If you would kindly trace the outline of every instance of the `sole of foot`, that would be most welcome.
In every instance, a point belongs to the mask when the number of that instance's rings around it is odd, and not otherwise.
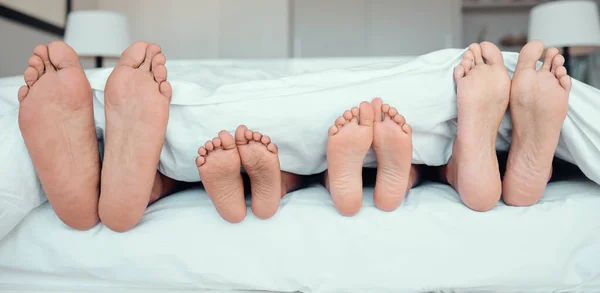
[[[285,192],[282,188],[282,179],[277,146],[271,142],[270,137],[255,131],[249,130],[245,125],[240,125],[237,129],[235,135],[235,139],[240,156],[242,166],[250,178],[251,194],[251,209],[256,216],[262,219],[267,219],[273,216],[278,210],[281,198]]]
[[[368,151],[371,147],[373,139],[373,123],[375,115],[371,104],[365,101],[358,106],[344,112],[329,129],[329,137],[327,145],[327,165],[328,169],[326,177],[326,186],[331,194],[334,204],[340,213],[345,216],[352,216],[359,212],[362,205],[363,186],[362,175],[362,171],[364,160]]]
[[[158,45],[144,42],[136,42],[125,50],[107,81],[104,95],[105,99],[106,131],[104,157],[101,179],[101,194],[99,206],[99,214],[102,221],[107,227],[115,231],[122,232],[131,229],[140,221],[149,202],[151,193],[155,182],[160,153],[163,146],[169,113],[169,106],[172,93],[172,89],[167,79],[166,59]]]
[[[212,140],[206,142],[204,146],[199,148],[198,153],[200,155],[196,160],[199,174],[205,189],[219,214],[224,220],[233,223],[238,223],[244,220],[246,216],[247,210],[244,194],[244,188],[241,173],[241,165],[240,156],[234,137],[228,132],[223,130]]]
[[[375,116],[374,121],[374,128],[373,147],[377,161],[377,170],[376,183],[374,193],[374,201],[376,206],[383,211],[394,211],[401,203],[409,187],[412,162],[412,129],[406,122],[405,118],[398,113],[397,109],[383,102],[379,97],[372,101]]]
[[[499,168],[496,152],[496,140],[498,129],[508,106],[511,80],[505,67],[501,51],[494,44],[487,42],[479,44],[472,44],[465,53],[460,65],[455,68],[454,77],[457,84],[458,122],[457,135],[454,142],[452,157],[447,167],[447,180],[458,192],[464,204],[475,211],[486,211],[492,209],[500,199],[502,189]]]
[[[20,102],[19,121],[21,132],[37,173],[48,199],[58,216],[66,225],[79,230],[92,229],[98,222],[98,203],[100,162],[93,113],[92,89],[79,62],[79,57],[72,48],[62,42],[52,42],[48,46],[42,45],[37,46],[28,62],[29,66],[24,73],[24,78],[27,85],[20,88],[18,98]]]
[[[547,50],[542,67],[536,71],[536,64],[543,54],[544,46],[541,41],[532,41],[525,46],[520,53],[518,62],[512,82],[510,100],[510,112],[513,125],[511,146],[507,163],[507,167],[503,182],[503,199],[507,204],[515,206],[527,206],[535,204],[541,199],[551,173],[553,157],[559,140],[561,128],[568,112],[568,99],[571,88],[571,80],[564,65],[565,59],[555,47]]]

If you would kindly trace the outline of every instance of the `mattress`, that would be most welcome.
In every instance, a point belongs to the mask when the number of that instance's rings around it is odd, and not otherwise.
[[[342,218],[336,211],[326,190],[318,185],[288,194],[275,217],[265,222],[251,215],[241,224],[233,225],[221,220],[203,189],[188,190],[168,197],[149,207],[140,225],[130,232],[118,234],[100,225],[87,232],[77,232],[64,226],[47,203],[36,209],[0,245],[0,291],[21,289],[66,292],[133,290],[149,292],[169,289],[188,291],[207,289],[226,291],[251,290],[290,292],[525,292],[600,292],[600,187],[586,180],[551,183],[540,204],[527,208],[508,207],[501,203],[488,213],[474,212],[462,205],[456,193],[447,185],[427,183],[413,189],[397,212],[383,213],[374,207],[371,188],[365,188],[364,207],[356,217]]]
[[[600,292],[600,186],[585,178],[550,184],[541,202],[533,207],[513,208],[500,203],[490,212],[476,213],[462,205],[455,191],[446,185],[427,182],[413,189],[399,209],[388,214],[374,208],[371,187],[364,190],[364,207],[356,217],[344,218],[337,213],[326,190],[317,185],[288,194],[275,217],[264,222],[250,214],[242,224],[233,225],[221,220],[205,192],[198,188],[174,194],[149,207],[139,226],[127,233],[114,233],[101,224],[86,232],[73,231],[60,222],[45,199],[20,140],[15,118],[15,96],[22,77],[0,79],[0,139],[0,172],[0,199],[6,198],[18,208],[0,214],[0,234],[11,232],[0,241],[0,292],[17,291],[92,292],[118,291],[145,292],[170,290],[187,291],[209,290],[217,292],[430,292]],[[316,79],[312,72],[324,72],[331,77],[399,70],[397,76],[360,81],[350,90],[361,94],[342,97],[353,103],[355,99],[369,98],[364,92],[376,95],[392,82],[408,77],[410,81],[423,74],[438,85],[426,89],[431,97],[452,90],[451,69],[459,54],[460,50],[425,58],[405,66],[415,58],[215,61],[190,61],[168,62],[174,88],[175,124],[199,95],[185,95],[185,88],[194,93],[225,93],[235,86],[288,86],[292,89],[314,89]],[[598,93],[577,84],[577,99],[570,107],[574,112],[559,146],[563,158],[580,163],[584,173],[599,176],[598,165],[591,162],[598,154],[596,134],[590,116],[596,112],[593,102]],[[448,145],[455,109],[447,109],[437,123],[428,117],[418,121],[419,112],[407,112],[407,119],[414,124],[417,146],[412,159],[444,161],[448,154],[444,153],[435,158],[426,153],[427,135],[439,139],[433,145]],[[163,150],[163,169],[192,181],[186,160]],[[286,150],[294,141],[280,144],[283,166],[302,169],[302,165],[289,163],[311,158],[309,154]],[[103,81],[110,70],[88,70],[98,104]],[[203,125],[201,135],[214,135],[210,130],[220,125]],[[499,143],[508,146],[509,132],[501,132]],[[286,132],[280,127],[272,137],[284,140]],[[96,113],[97,125],[102,128],[102,112]],[[334,93],[327,88],[315,93],[322,96]],[[339,97],[327,101],[346,107]],[[445,95],[443,105],[452,104],[451,96]],[[167,132],[167,140],[177,137],[177,132]],[[218,76],[220,80],[202,79],[207,75]],[[440,55],[449,56],[447,61],[439,61]],[[374,84],[379,86],[374,94],[370,92]],[[259,91],[242,92],[251,96]],[[425,65],[438,67],[430,71]],[[172,143],[166,149],[177,149]]]

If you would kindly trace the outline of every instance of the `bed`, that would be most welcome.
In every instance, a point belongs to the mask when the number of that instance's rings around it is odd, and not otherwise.
[[[597,91],[579,84],[574,89],[575,100],[570,106],[570,119],[565,125],[557,156],[578,166],[586,176],[550,183],[540,204],[526,208],[509,207],[500,202],[491,212],[477,213],[462,205],[455,191],[446,185],[426,181],[412,190],[398,210],[387,214],[374,208],[371,187],[364,188],[364,205],[357,217],[345,218],[337,213],[326,190],[318,184],[286,195],[275,217],[267,221],[259,220],[250,213],[242,224],[232,225],[219,218],[206,193],[199,187],[174,194],[150,206],[140,224],[130,232],[118,234],[99,224],[90,231],[76,232],[61,223],[44,197],[22,144],[16,123],[16,90],[22,82],[20,77],[0,79],[0,169],[4,178],[0,183],[0,287],[1,292],[39,291],[52,292],[153,292],[157,291],[268,292],[600,292],[600,196],[597,137],[597,124],[578,122],[598,113],[589,101],[600,96]],[[338,108],[344,109],[363,98],[392,96],[384,84],[401,80],[420,88],[415,77],[425,74],[427,83],[435,85],[419,97],[433,97],[453,90],[451,69],[462,51],[452,50],[423,57],[350,59],[173,61],[168,63],[174,90],[173,104],[166,145],[161,156],[161,171],[183,181],[198,181],[187,161],[192,157],[198,142],[214,134],[217,126],[198,123],[176,127],[195,105],[194,116],[207,117],[224,129],[235,128],[238,119],[255,122],[259,131],[267,128],[274,141],[279,142],[282,167],[301,175],[323,171],[322,152],[303,152],[303,143],[288,139],[289,131],[260,121],[251,114],[241,118],[224,117],[218,105],[232,107],[250,98],[259,103],[269,97],[275,120],[285,116],[295,125],[308,121],[320,127],[332,122]],[[451,97],[431,101],[438,119],[418,120],[424,113],[408,101],[416,96],[406,95],[404,110],[415,131],[415,162],[440,166],[449,156],[455,115]],[[294,109],[296,100],[310,105],[315,94],[321,104],[329,96],[325,108],[337,110],[322,116],[317,108],[306,118],[296,118],[276,103],[283,97],[295,97],[284,102]],[[103,85],[110,69],[87,71],[100,110]],[[499,136],[498,149],[506,149],[510,141],[510,121],[504,121]],[[326,138],[302,128],[299,133],[319,149]],[[99,109],[96,113],[99,140],[103,135],[103,114]],[[192,141],[182,141],[177,137],[190,136],[189,127],[197,134]],[[514,68],[515,55],[505,55],[508,67]],[[589,139],[578,145],[571,143],[583,135]],[[240,87],[244,88],[245,97],[234,96]],[[371,153],[366,165],[374,166]]]

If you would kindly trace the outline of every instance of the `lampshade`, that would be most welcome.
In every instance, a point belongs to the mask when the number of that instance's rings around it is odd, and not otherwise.
[[[69,14],[67,21],[64,41],[68,44],[81,56],[106,57],[119,57],[122,52],[131,44],[128,21],[126,16],[120,13],[105,11],[77,11]]]
[[[597,5],[595,1],[552,1],[537,6],[533,8],[530,15],[528,40],[541,40],[548,47],[593,47],[600,46],[600,20]]]

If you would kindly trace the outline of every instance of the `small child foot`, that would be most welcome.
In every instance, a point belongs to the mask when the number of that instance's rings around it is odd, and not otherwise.
[[[237,129],[235,135],[235,139],[241,160],[241,164],[248,175],[250,179],[251,193],[251,207],[254,214],[261,219],[267,219],[273,216],[278,210],[281,198],[285,193],[282,187],[282,179],[277,147],[271,140],[269,136],[265,136],[258,132],[250,130],[245,125],[240,125]]]
[[[328,169],[326,182],[326,186],[330,192],[334,203],[339,212],[345,216],[351,216],[356,214],[360,209],[362,205],[363,184],[362,177],[362,171],[364,160],[373,140],[373,127],[374,113],[373,108],[369,102],[362,102],[359,107],[355,107],[347,111],[335,121],[335,124],[329,130],[329,138],[327,146],[327,161]]]
[[[244,197],[244,189],[241,174],[241,167],[240,156],[234,139],[229,132],[223,130],[211,141],[206,142],[204,146],[199,148],[198,153],[200,155],[196,160],[200,177],[204,186],[216,209],[222,218],[231,223],[237,223],[242,221],[246,216],[247,209]]]
[[[399,206],[408,191],[409,185],[412,187],[411,177],[412,155],[412,129],[406,122],[405,118],[394,108],[387,104],[384,104],[380,98],[376,98],[372,102],[375,115],[374,124],[374,130],[373,147],[377,161],[377,170],[376,183],[374,193],[374,201],[376,206],[380,209],[386,211],[393,211]]]

